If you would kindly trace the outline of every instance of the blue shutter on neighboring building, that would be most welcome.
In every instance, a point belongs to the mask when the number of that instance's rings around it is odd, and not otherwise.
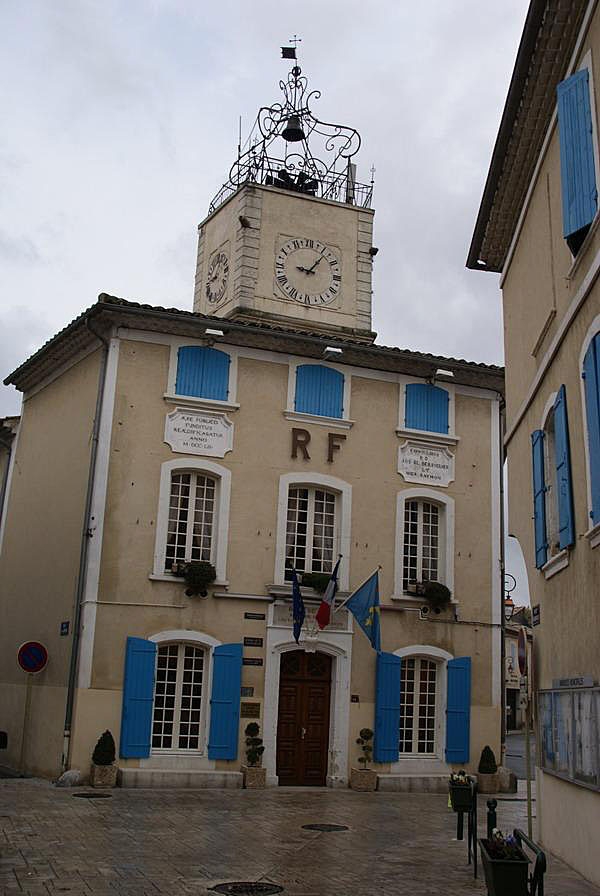
[[[374,738],[374,761],[379,762],[394,762],[398,760],[399,748],[400,703],[401,683],[401,661],[399,657],[389,653],[382,652],[377,654],[376,667],[375,723]]]
[[[600,334],[597,334],[591,342],[584,359],[583,371],[588,437],[588,449],[592,506],[591,517],[594,525],[600,523]]]
[[[565,386],[561,385],[555,402],[554,410],[555,455],[559,528],[560,548],[563,549],[575,543],[575,534],[569,437]]]
[[[344,378],[343,374],[332,368],[321,365],[301,365],[297,367],[296,376],[295,407],[296,412],[339,418],[343,418],[343,406]]]
[[[449,401],[449,395],[447,390],[428,384],[415,383],[406,385],[405,418],[405,427],[410,428],[443,433],[447,433],[449,429],[449,419],[448,415]]]
[[[221,759],[232,760],[237,758],[239,729],[242,666],[242,644],[233,643],[217,646],[213,653],[213,675],[211,701],[210,728],[208,748],[208,758],[213,759]]]
[[[531,434],[532,446],[533,489],[535,547],[536,567],[541,568],[547,561],[547,546],[545,501],[544,450],[544,434],[542,430],[536,430]]]
[[[156,655],[156,644],[141,638],[127,637],[120,742],[120,757],[125,758],[147,758],[150,754]]]
[[[177,395],[185,395],[223,401],[227,400],[229,392],[229,378],[230,356],[226,353],[209,347],[195,346],[181,346],[178,351],[178,360],[176,384],[175,390]]]
[[[468,763],[470,752],[470,714],[471,692],[471,657],[459,657],[447,662],[447,696],[446,719],[446,761],[452,763]]]
[[[566,238],[590,224],[595,215],[597,206],[597,196],[589,87],[589,74],[587,69],[583,69],[560,83],[557,87],[563,218],[563,234]]]

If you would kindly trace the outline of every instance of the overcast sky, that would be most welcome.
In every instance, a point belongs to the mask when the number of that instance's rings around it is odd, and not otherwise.
[[[399,0],[305,0],[301,5],[267,0],[218,0],[4,0],[0,5],[0,90],[3,126],[0,135],[0,372],[5,376],[104,292],[159,305],[192,309],[197,227],[235,158],[239,114],[246,134],[259,108],[279,99],[278,81],[289,69],[279,50],[295,32],[302,37],[298,57],[311,86],[323,90],[313,109],[322,119],[356,126],[364,140],[358,161],[358,180],[367,182],[375,165],[375,239],[374,324],[379,343],[492,363],[503,361],[500,293],[497,275],[467,271],[464,265],[528,4],[525,0],[442,0],[417,3]],[[19,394],[3,385],[0,389],[0,416],[19,412]]]

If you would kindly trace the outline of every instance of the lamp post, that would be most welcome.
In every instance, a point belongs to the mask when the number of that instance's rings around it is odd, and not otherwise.
[[[506,625],[512,618],[515,608],[514,603],[510,596],[516,585],[516,578],[502,569],[503,610],[501,621],[501,764],[504,766],[506,746],[506,713],[507,711],[506,700]]]

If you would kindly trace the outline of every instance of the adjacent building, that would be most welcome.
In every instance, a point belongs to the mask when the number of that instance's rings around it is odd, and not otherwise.
[[[509,530],[518,537],[527,563],[531,603],[541,623],[535,628],[535,658],[539,728],[537,810],[539,834],[543,844],[598,884],[600,875],[595,859],[600,845],[597,820],[600,810],[600,655],[597,648],[600,625],[600,363],[600,238],[597,189],[599,177],[597,82],[600,68],[600,15],[596,3],[531,1],[468,257],[469,268],[500,272],[504,311],[506,374],[506,451],[508,463]]]
[[[93,747],[102,730],[111,729],[117,741],[123,786],[239,786],[245,724],[259,721],[269,784],[345,786],[357,757],[356,738],[361,727],[372,727],[381,789],[445,788],[449,768],[475,768],[485,743],[499,751],[501,706],[500,434],[503,369],[375,344],[371,324],[373,237],[372,186],[357,183],[353,160],[360,138],[350,128],[335,128],[333,159],[327,168],[308,147],[325,128],[310,112],[305,79],[296,65],[284,87],[284,103],[259,114],[260,137],[237,162],[200,228],[194,311],[149,306],[104,295],[6,379],[23,392],[23,409],[10,465],[0,560],[0,725],[9,735],[3,763],[53,777],[65,766],[88,770]],[[379,657],[344,608],[322,632],[313,621],[320,595],[304,581],[307,618],[297,645],[292,635],[291,572],[330,575],[338,559],[342,599],[380,566],[382,653]],[[33,638],[48,647],[49,663],[33,680],[24,734],[27,676],[15,663],[18,646]],[[213,566],[214,580],[191,597],[179,573],[189,561]],[[420,593],[428,581],[447,585],[452,599],[437,612]]]

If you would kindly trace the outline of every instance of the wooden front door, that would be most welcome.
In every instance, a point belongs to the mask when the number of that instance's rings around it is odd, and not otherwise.
[[[307,653],[299,650],[282,654],[281,659],[277,742],[277,772],[280,785],[307,786],[324,786],[326,782],[329,730],[331,675],[331,657],[322,653]]]

